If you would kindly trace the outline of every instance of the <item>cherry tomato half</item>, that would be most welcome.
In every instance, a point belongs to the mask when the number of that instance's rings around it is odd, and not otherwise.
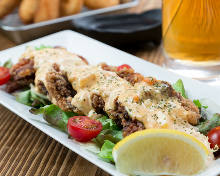
[[[217,145],[220,149],[220,126],[217,127],[212,129],[208,134],[208,139],[210,143],[210,147],[213,148]]]
[[[76,140],[80,142],[87,142],[94,138],[101,132],[102,128],[102,124],[98,121],[90,118],[86,116],[74,116],[68,120],[67,129],[68,127],[68,133]]]
[[[117,71],[120,71],[126,68],[127,69],[131,69],[131,66],[127,65],[128,64],[124,64],[122,65],[121,65],[117,67]]]
[[[6,83],[10,80],[10,74],[9,69],[4,67],[0,67],[0,85],[2,85]]]

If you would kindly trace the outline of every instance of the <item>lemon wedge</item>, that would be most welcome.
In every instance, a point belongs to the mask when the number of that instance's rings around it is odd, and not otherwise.
[[[116,163],[116,167],[120,172],[131,175],[193,175],[197,174],[206,168],[208,157],[210,153],[209,149],[201,142],[194,137],[185,133],[176,130],[162,129],[146,129],[148,130],[139,131],[132,134],[120,141],[113,149],[113,157]]]

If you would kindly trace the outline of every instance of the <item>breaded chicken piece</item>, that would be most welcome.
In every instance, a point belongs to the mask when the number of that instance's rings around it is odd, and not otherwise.
[[[124,68],[123,70],[117,71],[117,67],[113,66],[110,66],[104,63],[101,63],[100,65],[103,69],[107,71],[111,71],[117,73],[118,76],[126,80],[132,84],[132,85],[139,84],[142,82],[143,86],[147,87],[151,86],[153,91],[153,89],[158,89],[162,86],[163,90],[158,90],[164,99],[164,97],[172,100],[172,98],[176,99],[178,103],[182,106],[187,113],[187,114],[184,119],[188,121],[190,124],[195,125],[197,124],[199,119],[200,119],[200,115],[198,107],[189,99],[187,99],[180,95],[180,93],[176,92],[173,88],[168,82],[164,81],[157,80],[154,78],[148,77],[144,78],[141,74],[137,73],[132,69]],[[148,92],[147,94],[152,94]]]
[[[27,87],[32,83],[34,83],[35,73],[34,65],[34,61],[31,59],[27,59],[24,58],[20,59],[18,63],[13,66],[10,70],[11,78],[9,82],[7,83],[6,87],[6,91],[10,93],[23,88]]]

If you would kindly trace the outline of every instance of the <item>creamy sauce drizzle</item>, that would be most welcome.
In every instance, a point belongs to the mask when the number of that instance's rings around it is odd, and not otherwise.
[[[125,80],[119,77],[116,73],[103,70],[97,66],[81,66],[76,69],[71,69],[73,70],[67,72],[68,79],[71,83],[73,88],[77,91],[77,95],[73,98],[72,103],[75,106],[87,115],[88,115],[91,110],[94,110],[92,106],[91,97],[93,94],[97,94],[101,96],[104,100],[105,104],[104,110],[111,116],[111,111],[115,109],[115,101],[121,104],[120,105],[124,106],[129,115],[133,120],[136,119],[142,122],[146,128],[174,128],[174,125],[177,118],[180,118],[187,121],[187,115],[190,113],[184,109],[178,101],[177,98],[171,98],[167,96],[162,94],[160,88],[156,88],[151,86],[144,82],[138,83],[133,86]],[[148,92],[152,97],[146,97],[146,92]],[[139,99],[136,103],[134,100],[136,96]]]
[[[28,48],[22,57],[25,58],[29,58],[34,59],[34,68],[36,69],[35,78],[35,85],[38,85],[42,81],[47,89],[47,87],[46,76],[48,72],[53,71],[53,64],[57,63],[60,67],[60,70],[64,72],[65,74],[66,70],[76,69],[74,68],[77,67],[81,65],[86,65],[80,57],[74,54],[69,52],[65,49],[59,48],[53,49],[55,48],[49,48],[41,50],[35,50],[32,48]],[[37,86],[36,86],[36,90],[39,91]],[[53,104],[55,100],[54,99]]]

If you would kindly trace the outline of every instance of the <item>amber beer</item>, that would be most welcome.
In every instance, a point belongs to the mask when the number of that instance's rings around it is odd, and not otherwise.
[[[163,38],[164,48],[166,55],[170,58],[184,61],[203,62],[207,63],[212,61],[213,62],[220,62],[220,0],[163,0]]]

